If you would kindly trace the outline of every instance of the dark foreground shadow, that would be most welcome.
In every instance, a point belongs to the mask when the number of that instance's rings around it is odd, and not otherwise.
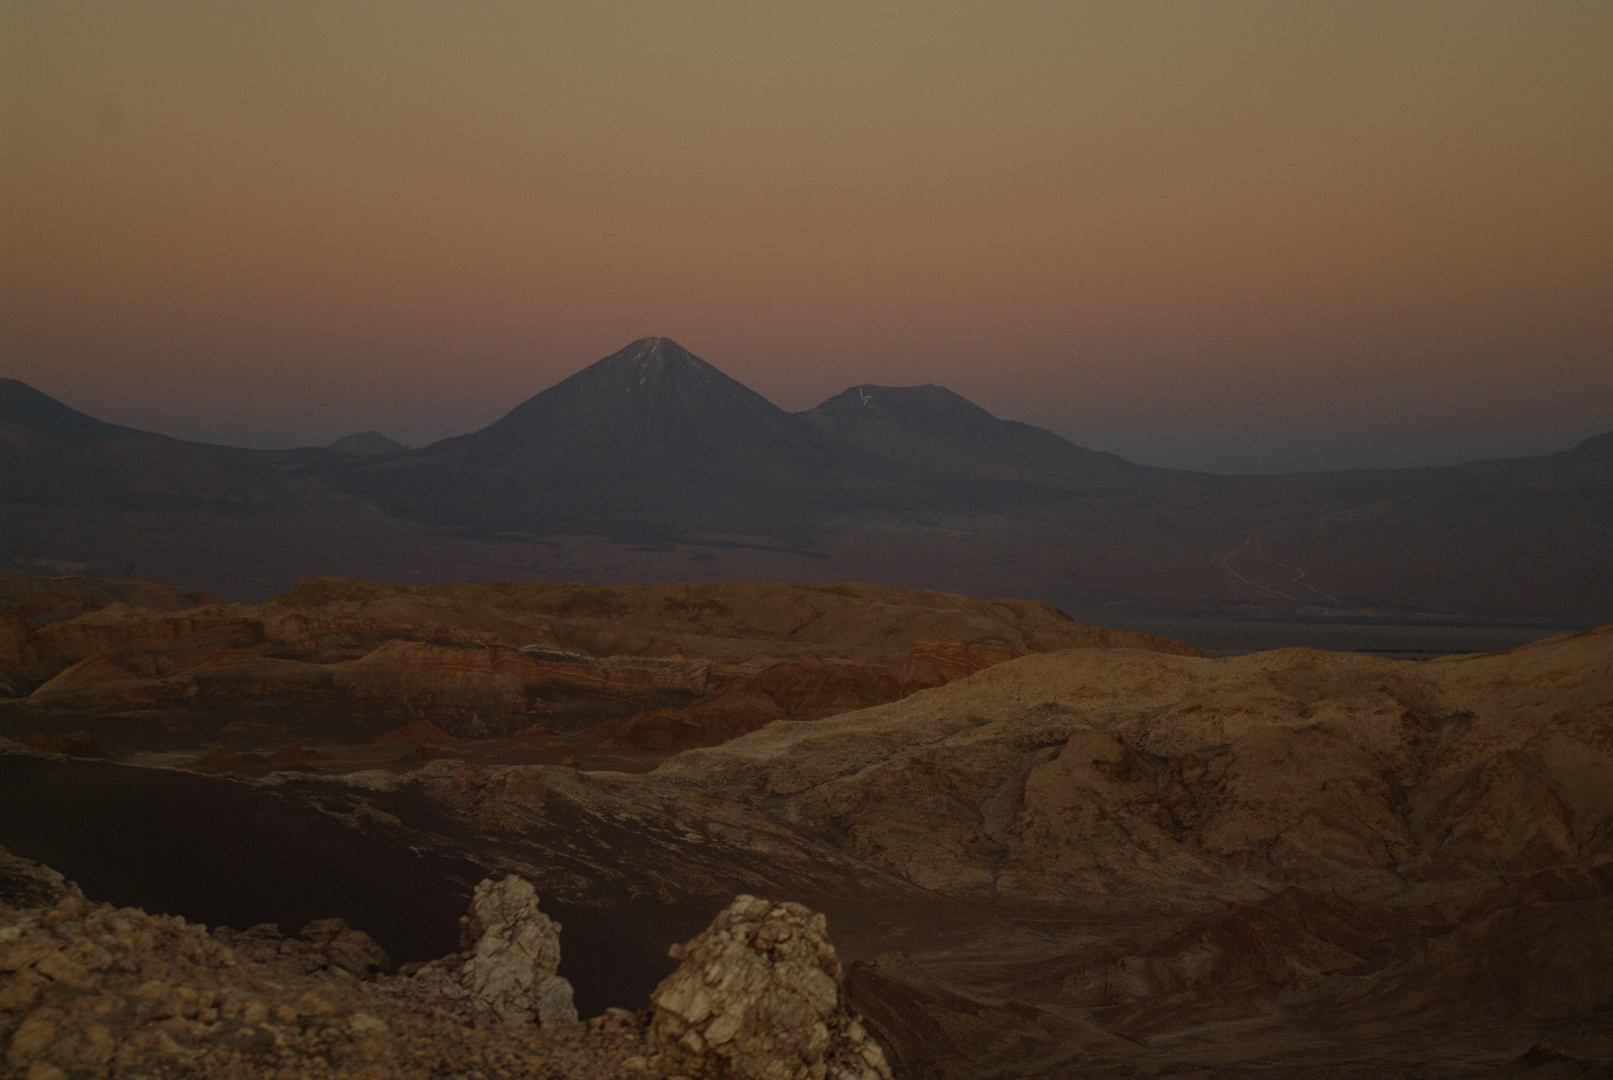
[[[0,754],[0,844],[18,855],[46,864],[77,882],[91,899],[236,929],[272,921],[290,935],[314,919],[337,917],[375,937],[395,963],[434,959],[458,949],[459,918],[467,909],[472,887],[489,872],[471,859],[418,853],[397,842],[357,832],[318,810],[298,805],[271,790],[179,771]],[[563,925],[561,974],[572,980],[582,1016],[598,1015],[606,1006],[643,1007],[656,983],[675,967],[665,952],[689,920],[633,905],[626,909],[543,904]]]

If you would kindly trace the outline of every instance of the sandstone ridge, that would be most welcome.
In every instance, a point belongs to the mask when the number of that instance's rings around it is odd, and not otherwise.
[[[262,605],[205,603],[189,606],[173,591],[139,584],[70,582],[51,589],[0,578],[0,597],[13,605],[0,638],[0,676],[32,691],[9,707],[13,715],[104,716],[139,713],[145,724],[299,723],[341,717],[328,737],[368,738],[419,719],[459,737],[509,737],[541,720],[562,735],[599,722],[700,703],[694,743],[707,744],[781,717],[814,717],[889,700],[1013,656],[1069,647],[1110,647],[1192,651],[1165,638],[1078,624],[1048,605],[861,586],[694,585],[611,588],[539,583],[403,587],[331,579],[309,582]],[[657,726],[646,720],[600,731],[598,738],[653,749],[678,749],[692,742],[676,731],[637,737],[631,731]],[[843,692],[824,690],[828,675],[838,676]],[[756,706],[735,709],[736,695]]]

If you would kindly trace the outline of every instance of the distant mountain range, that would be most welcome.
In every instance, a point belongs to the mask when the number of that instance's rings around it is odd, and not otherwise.
[[[369,431],[321,447],[268,453],[191,443],[101,422],[14,380],[0,380],[0,501],[20,527],[0,536],[0,557],[20,566],[164,567],[164,580],[246,594],[322,573],[401,578],[534,577],[637,581],[767,576],[795,580],[858,580],[1045,599],[1091,615],[1106,609],[1267,616],[1613,619],[1613,432],[1556,454],[1451,467],[1231,478],[1139,466],[1029,425],[1000,419],[943,387],[856,386],[793,416],[666,338],[644,338],[534,396],[488,427],[415,450]],[[167,543],[162,538],[180,527],[190,545]]]
[[[803,414],[790,415],[668,338],[645,338],[545,390],[482,431],[438,442],[419,451],[356,464],[332,462],[320,475],[335,488],[365,497],[399,515],[438,524],[487,529],[563,529],[582,518],[608,524],[610,532],[698,527],[768,533],[813,514],[1036,502],[1065,491],[1166,474],[1081,448],[1044,429],[1002,420],[942,387],[856,387]]]

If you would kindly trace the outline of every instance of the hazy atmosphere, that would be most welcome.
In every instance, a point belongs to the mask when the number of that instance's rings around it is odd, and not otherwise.
[[[1607,1080],[1613,1067],[1613,2],[843,2],[0,1],[0,1073],[35,1080],[431,1080],[1362,1080]]]
[[[415,445],[482,427],[537,391],[644,335],[667,335],[789,411],[804,410],[855,383],[941,383],[993,411],[1146,464],[1235,472],[1429,464],[1554,451],[1613,427],[1613,12],[1607,3],[873,5],[29,3],[6,0],[0,46],[4,134],[3,373],[102,419],[203,441],[268,448],[319,443],[368,427]]]

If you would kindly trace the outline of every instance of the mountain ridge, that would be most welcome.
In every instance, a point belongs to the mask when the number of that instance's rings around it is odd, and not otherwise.
[[[118,425],[111,424],[74,409],[27,384],[14,378],[0,378],[0,422],[11,424],[62,442],[82,443],[149,433]]]
[[[853,387],[803,414],[790,415],[668,339],[642,339],[524,401],[489,427],[418,449],[365,458],[322,448],[272,452],[201,446],[144,433],[71,444],[0,419],[0,493],[16,526],[0,538],[0,560],[128,574],[130,567],[226,595],[258,598],[303,578],[337,575],[406,581],[503,577],[634,583],[723,580],[854,581],[982,595],[1028,595],[1105,622],[1112,612],[1240,619],[1548,619],[1566,627],[1613,615],[1613,564],[1595,553],[1613,548],[1613,432],[1537,457],[1411,469],[1232,477],[1148,468],[1079,447],[1050,432],[998,418],[943,387]],[[43,508],[100,508],[112,517],[77,517]],[[252,526],[220,516],[248,509],[259,515]],[[165,519],[154,511],[205,514]]]
[[[867,451],[917,467],[997,481],[1064,484],[1089,478],[1093,473],[1142,475],[1169,472],[1135,464],[1108,453],[1086,449],[1048,430],[1017,421],[1003,420],[946,387],[928,383],[917,386],[901,387],[857,384],[797,416]]]

